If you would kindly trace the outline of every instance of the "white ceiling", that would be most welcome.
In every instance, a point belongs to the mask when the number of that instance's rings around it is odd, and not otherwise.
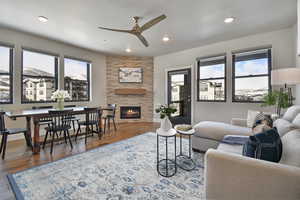
[[[150,56],[156,56],[215,42],[226,40],[257,33],[275,30],[289,27],[296,23],[297,14],[296,7],[296,0],[42,0],[1,0],[0,9],[0,25],[11,28],[32,33],[53,39],[89,49],[107,53],[122,54],[127,54],[124,50],[128,47],[132,49],[131,55]],[[143,33],[149,42],[150,46],[146,49],[137,38],[131,35],[106,31],[97,29],[98,26],[103,26],[122,29],[131,29],[133,24],[131,18],[134,16],[142,16],[141,24],[161,14],[167,15],[167,19],[148,30]],[[238,19],[232,24],[224,24],[223,19],[229,16],[233,16]],[[36,20],[39,15],[48,17],[49,21],[44,24]],[[168,43],[163,43],[162,38],[165,34],[169,35],[172,40]]]

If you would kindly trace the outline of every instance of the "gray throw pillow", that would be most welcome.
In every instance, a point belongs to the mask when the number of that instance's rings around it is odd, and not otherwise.
[[[280,136],[281,137],[283,136],[290,131],[296,129],[297,127],[297,126],[290,122],[286,120],[282,119],[277,119],[273,124],[273,126],[277,128],[278,133]]]

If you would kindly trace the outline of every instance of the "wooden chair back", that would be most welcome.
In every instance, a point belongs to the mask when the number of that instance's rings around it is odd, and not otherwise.
[[[5,116],[5,112],[0,112],[0,133],[6,130],[5,123],[5,118],[4,120]]]
[[[109,108],[113,109],[110,111],[108,111],[108,115],[114,118],[115,116],[117,105],[118,104],[107,104]]]
[[[49,113],[50,116],[48,117],[52,120],[51,121],[48,126],[49,126],[51,130],[66,129],[64,128],[70,127],[71,122],[70,118],[72,115],[72,111],[74,110],[61,110],[63,111],[57,110],[50,110]]]
[[[86,115],[86,120],[87,124],[92,123],[96,123],[100,121],[102,115],[102,111],[101,108],[97,107],[93,108],[84,108]]]

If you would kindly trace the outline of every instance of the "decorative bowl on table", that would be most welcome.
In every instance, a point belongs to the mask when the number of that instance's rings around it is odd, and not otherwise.
[[[179,124],[181,125],[176,125],[174,128],[179,131],[183,131],[186,132],[193,129],[193,127],[191,125],[187,124]]]

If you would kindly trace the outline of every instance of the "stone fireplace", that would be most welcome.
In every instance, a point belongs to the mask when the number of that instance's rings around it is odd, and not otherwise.
[[[106,57],[107,91],[107,103],[112,104],[117,104],[116,117],[117,122],[153,122],[153,58],[151,57],[120,56],[114,55],[110,55]],[[140,83],[119,83],[119,71],[121,67],[135,67],[142,68],[143,76],[143,81]]]
[[[120,106],[120,119],[140,119],[141,117],[141,107],[139,106]]]

